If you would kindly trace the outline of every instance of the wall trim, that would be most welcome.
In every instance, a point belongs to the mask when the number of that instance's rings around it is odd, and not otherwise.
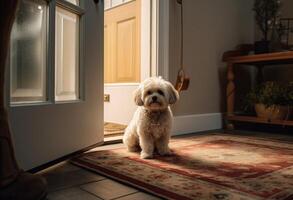
[[[205,114],[187,115],[178,116],[174,116],[173,127],[171,134],[172,136],[185,134],[199,132],[211,130],[222,129],[223,127],[223,118],[222,113],[209,113]]]

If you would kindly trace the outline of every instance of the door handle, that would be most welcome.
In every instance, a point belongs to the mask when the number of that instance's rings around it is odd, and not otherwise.
[[[97,5],[99,2],[99,0],[93,0]]]

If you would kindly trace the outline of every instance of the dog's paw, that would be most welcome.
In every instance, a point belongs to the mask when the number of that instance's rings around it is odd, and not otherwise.
[[[130,152],[137,152],[141,149],[139,147],[135,146],[133,147],[127,147],[127,150]]]
[[[163,150],[162,152],[162,150],[158,152],[161,156],[171,156],[175,154],[169,149],[165,150]]]
[[[153,154],[145,153],[146,152],[141,152],[140,157],[143,159],[152,159],[153,158]]]

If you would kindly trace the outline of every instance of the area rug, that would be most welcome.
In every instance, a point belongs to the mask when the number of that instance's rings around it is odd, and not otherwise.
[[[73,163],[80,166],[105,175],[134,186],[167,199],[174,199],[183,200],[194,199],[207,200],[211,199],[226,200],[244,200],[248,199],[259,200],[269,199],[276,200],[288,200],[293,199],[293,144],[289,142],[284,142],[262,138],[243,136],[237,136],[221,134],[216,134],[212,135],[188,137],[172,139],[170,145],[174,153],[174,156],[162,157],[156,155],[154,159],[146,160],[140,159],[139,153],[128,153],[125,148],[92,152],[84,154],[72,160]]]
[[[105,122],[104,125],[104,135],[105,137],[112,136],[123,135],[124,131],[127,126],[122,124],[115,123],[109,122]]]

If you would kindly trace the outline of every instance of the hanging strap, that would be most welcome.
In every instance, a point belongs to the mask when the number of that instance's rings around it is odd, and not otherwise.
[[[180,26],[181,34],[180,49],[180,70],[183,70],[184,73],[183,66],[183,44],[184,38],[183,40],[184,35],[183,18],[183,5],[182,0],[177,0],[177,1],[180,5],[180,24],[181,28]]]
[[[185,90],[188,88],[189,82],[189,78],[187,78],[184,70],[183,61],[183,50],[184,32],[183,14],[183,4],[182,0],[177,0],[177,2],[180,6],[180,28],[181,32],[180,43],[180,64],[179,69],[177,74],[177,78],[175,87],[177,91]]]

